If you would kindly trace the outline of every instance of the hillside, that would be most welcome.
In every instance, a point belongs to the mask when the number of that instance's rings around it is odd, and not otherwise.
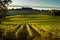
[[[57,40],[58,39],[59,40],[60,38],[60,18],[59,20],[60,16],[55,16],[41,15],[15,15],[13,16],[6,16],[6,19],[3,21],[2,22],[0,25],[0,37],[1,35],[0,39],[7,40],[7,39],[10,40],[8,39],[14,40]],[[1,32],[2,32],[2,33],[1,34]],[[3,35],[2,36],[2,34],[3,34]],[[43,38],[44,38],[45,39],[43,39]]]

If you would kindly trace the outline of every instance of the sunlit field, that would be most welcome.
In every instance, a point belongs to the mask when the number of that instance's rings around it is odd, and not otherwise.
[[[42,15],[16,15],[12,16],[6,16],[6,19],[4,20],[0,20],[2,21],[0,25],[0,40],[60,40],[60,16],[56,16]]]

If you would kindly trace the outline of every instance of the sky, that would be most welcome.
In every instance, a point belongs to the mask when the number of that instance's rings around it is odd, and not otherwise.
[[[35,6],[41,6],[54,7],[60,7],[60,0],[12,0],[12,3],[9,5],[22,5],[25,6],[23,5]]]

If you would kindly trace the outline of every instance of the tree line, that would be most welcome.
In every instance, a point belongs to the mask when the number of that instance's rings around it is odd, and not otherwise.
[[[49,10],[48,13],[48,15],[53,16],[60,16],[60,10]]]
[[[60,16],[60,10],[53,10],[55,9],[49,10],[41,10],[31,9],[27,8],[27,10],[33,10],[40,11],[42,13],[44,13],[44,15],[56,16]],[[26,10],[26,7],[25,9],[23,8],[24,9],[19,8],[15,9],[13,8],[9,10],[12,10],[10,11],[17,10]],[[39,13],[39,14],[40,14],[41,13]]]

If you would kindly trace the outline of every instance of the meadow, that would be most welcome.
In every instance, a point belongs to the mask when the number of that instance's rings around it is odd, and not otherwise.
[[[2,21],[0,25],[0,40],[60,40],[60,16],[56,16],[42,15],[14,15],[10,16],[6,16],[6,19],[4,20],[0,20]]]

